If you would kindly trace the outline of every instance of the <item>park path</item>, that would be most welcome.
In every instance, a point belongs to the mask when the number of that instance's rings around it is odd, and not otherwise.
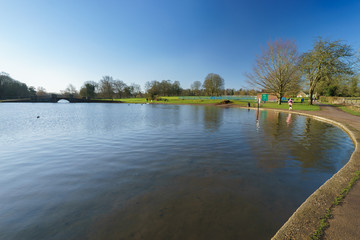
[[[356,239],[360,239],[360,181],[358,181],[349,192],[349,194],[345,198],[342,204],[341,204],[333,208],[333,218],[329,219],[330,226],[325,231],[324,239],[329,240],[335,240],[344,239],[349,240]],[[356,138],[357,143],[359,146],[360,140],[359,138],[360,134],[360,117],[349,114],[333,106],[320,104],[321,111],[314,112],[315,115],[337,121],[344,125],[351,130],[354,134]]]

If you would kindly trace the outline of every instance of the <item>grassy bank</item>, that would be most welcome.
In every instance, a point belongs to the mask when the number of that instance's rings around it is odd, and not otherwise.
[[[163,97],[158,100],[153,100],[152,104],[153,103],[158,104],[211,104],[215,105],[220,104],[225,100],[200,99],[182,99],[178,97]],[[315,105],[310,105],[307,103],[293,103],[293,110],[315,111],[320,110],[319,106]],[[280,106],[276,103],[266,102],[268,103],[261,103],[260,106],[262,108],[285,109],[289,108],[287,103],[282,103]],[[115,101],[120,101],[126,103],[152,103],[150,100],[147,102],[145,98],[126,98],[124,99],[112,99]],[[231,103],[243,107],[247,107],[248,103],[247,101],[231,100]],[[257,103],[253,101],[250,103],[251,107],[257,107]]]
[[[311,105],[307,103],[294,103],[293,106],[293,110],[313,111],[317,111],[321,109],[320,108],[318,105]],[[289,107],[287,103],[283,103],[280,105],[279,105],[276,103],[265,103],[260,106],[264,108],[282,109],[289,109]]]
[[[337,105],[333,105],[348,113],[356,116],[360,116],[360,107],[352,106]]]

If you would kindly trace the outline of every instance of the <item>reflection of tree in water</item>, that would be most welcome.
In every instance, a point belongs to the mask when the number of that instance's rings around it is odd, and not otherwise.
[[[211,107],[206,106],[205,108],[204,106],[204,125],[205,129],[209,130],[210,132],[214,132],[218,130],[222,123],[223,117],[223,108]]]
[[[305,169],[312,168],[334,172],[336,169],[336,163],[338,160],[336,156],[328,157],[325,156],[331,152],[329,141],[332,137],[332,129],[339,130],[332,126],[309,118],[306,118],[302,136],[300,136],[299,140],[296,144],[294,148],[291,149],[291,154],[298,157],[297,158],[298,161],[302,162],[301,168]]]
[[[181,123],[181,117],[180,119],[181,114],[180,112],[182,108],[180,107],[182,106],[175,105],[171,105],[153,104],[145,108],[145,115],[144,117],[148,124],[154,127],[158,127],[165,128],[172,125],[177,126]]]
[[[338,164],[339,159],[336,156],[330,157],[335,147],[328,140],[333,138],[338,129],[328,124],[308,118],[303,121],[302,117],[296,116],[291,116],[291,121],[289,121],[289,114],[285,114],[277,112],[267,112],[267,114],[260,114],[260,126],[261,130],[258,134],[258,140],[250,143],[251,145],[258,144],[251,148],[257,161],[258,167],[269,170],[284,167],[287,161],[294,160],[301,162],[301,168],[305,169],[312,168],[334,172]]]
[[[193,105],[195,106],[191,106],[191,109],[190,107],[192,117],[191,119],[194,123],[194,124],[199,122],[201,118],[199,117],[202,115],[201,112],[203,108],[203,106]]]
[[[286,156],[287,149],[284,143],[284,136],[290,136],[289,129],[285,127],[286,123],[281,113],[272,111],[262,111],[260,114],[260,125],[261,131],[258,136],[258,140],[251,144],[257,144],[257,146],[252,146],[253,152],[258,163],[258,167],[269,170],[279,168],[284,166],[284,156]]]

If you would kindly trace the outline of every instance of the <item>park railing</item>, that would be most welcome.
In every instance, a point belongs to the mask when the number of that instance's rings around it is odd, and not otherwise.
[[[180,96],[177,98],[184,100],[230,100],[247,101],[256,101],[258,97],[254,96],[249,96],[245,95],[243,96]]]

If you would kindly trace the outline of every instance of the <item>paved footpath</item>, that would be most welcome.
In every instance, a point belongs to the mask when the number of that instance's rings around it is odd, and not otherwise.
[[[358,181],[353,187],[345,198],[341,205],[337,206],[333,209],[333,218],[329,220],[330,226],[325,232],[324,239],[331,240],[339,240],[344,239],[349,240],[356,239],[360,239],[360,181]],[[334,120],[341,123],[347,127],[352,131],[356,133],[355,136],[359,136],[360,130],[360,117],[352,115],[342,111],[335,107],[326,105],[320,105],[322,111],[316,111],[315,115],[323,117]],[[357,139],[358,145],[360,139]]]

